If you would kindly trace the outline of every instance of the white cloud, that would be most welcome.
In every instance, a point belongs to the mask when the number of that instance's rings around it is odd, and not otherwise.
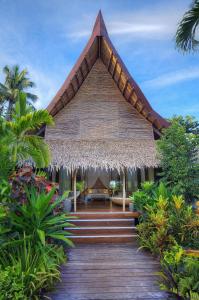
[[[66,78],[61,79],[59,76],[55,76],[55,74],[46,73],[39,69],[34,67],[31,63],[27,67],[27,68],[30,74],[31,80],[36,83],[36,87],[31,91],[34,92],[38,97],[38,99],[36,103],[35,102],[35,107],[38,109],[42,108],[46,108],[48,104],[52,99],[55,95],[61,86],[61,85],[65,79]],[[67,74],[69,70],[69,66],[67,67],[66,68],[66,74]]]
[[[192,80],[198,78],[199,78],[199,68],[186,68],[188,69],[183,69],[176,71],[163,74],[151,80],[146,80],[148,81],[143,82],[143,86],[157,88],[159,88],[176,84],[183,81]]]
[[[177,24],[181,18],[187,8],[186,0],[183,4],[182,1],[173,1],[173,5],[167,2],[156,5],[152,5],[149,7],[145,7],[142,9],[130,10],[132,12],[124,11],[120,14],[115,12],[111,14],[107,12],[107,18],[105,17],[105,22],[107,26],[108,31],[110,35],[120,35],[120,37],[125,37],[129,36],[129,38],[136,37],[136,38],[157,39],[173,38],[176,30]],[[82,38],[87,37],[91,34],[91,28],[89,27],[91,23],[91,16],[90,15],[79,20],[75,20],[75,25],[70,27],[70,31],[66,32],[66,36],[77,40]],[[95,17],[93,14],[92,18],[95,19]]]

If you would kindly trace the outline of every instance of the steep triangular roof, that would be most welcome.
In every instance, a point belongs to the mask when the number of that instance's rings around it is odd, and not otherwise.
[[[139,87],[131,76],[113,45],[109,37],[102,15],[101,11],[99,11],[93,30],[92,34],[85,48],[62,86],[48,106],[47,109],[51,115],[55,116],[75,95],[81,86],[97,59],[101,58],[108,71],[117,85],[127,102],[131,103],[135,109],[149,121],[152,123],[153,127],[159,130],[163,128],[168,127],[169,123],[157,113],[154,111]]]

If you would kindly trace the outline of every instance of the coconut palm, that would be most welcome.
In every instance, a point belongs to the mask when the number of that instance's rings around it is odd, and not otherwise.
[[[20,70],[18,65],[16,65],[12,67],[6,66],[4,67],[3,71],[5,75],[5,83],[0,83],[0,103],[3,103],[5,108],[5,103],[7,104],[6,119],[9,120],[11,119],[14,103],[16,102],[18,93],[19,91],[23,91],[26,94],[27,98],[27,102],[31,105],[37,100],[37,96],[33,94],[28,92],[27,90],[35,86],[34,82],[30,81],[31,80],[27,77],[29,72],[25,69],[21,71]]]
[[[6,145],[8,149],[10,158],[15,165],[21,161],[28,160],[32,160],[38,168],[42,168],[48,166],[50,159],[50,152],[48,146],[42,137],[36,135],[36,130],[40,128],[44,124],[49,125],[53,125],[53,119],[46,110],[31,111],[30,107],[27,105],[26,98],[26,93],[18,92],[17,100],[14,108],[14,112],[12,116],[12,121],[10,121],[0,118],[0,144]]]
[[[184,15],[182,19],[179,24],[176,34],[176,46],[181,50],[186,52],[187,51],[195,50],[198,46],[199,45],[199,41],[196,39],[196,35],[198,27],[199,21],[199,0],[194,0],[190,9]]]

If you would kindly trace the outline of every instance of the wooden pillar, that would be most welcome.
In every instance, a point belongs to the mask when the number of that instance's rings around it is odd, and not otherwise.
[[[141,182],[144,182],[145,180],[145,168],[141,168]]]
[[[133,192],[137,190],[138,186],[137,170],[137,169],[136,169],[132,171],[132,182]]]
[[[125,212],[125,206],[126,192],[126,182],[125,178],[126,180],[125,171],[124,169],[123,174],[123,212]]]
[[[154,181],[154,168],[152,167],[151,166],[148,170],[148,175],[149,173],[148,178],[149,176],[149,181]]]
[[[52,171],[52,182],[56,182],[56,168],[54,167]]]
[[[77,197],[76,184],[76,180],[77,170],[74,170],[73,175],[73,185],[74,199],[74,212],[78,211],[77,210]]]

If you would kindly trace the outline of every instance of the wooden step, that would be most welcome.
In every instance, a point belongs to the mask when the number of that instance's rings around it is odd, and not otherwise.
[[[129,219],[136,218],[140,215],[136,212],[81,212],[77,213],[72,213],[69,215],[74,216],[80,219],[118,219],[116,218],[123,219]]]
[[[125,227],[133,226],[135,221],[132,217],[131,219],[127,218],[129,219],[78,219],[72,220],[69,222],[79,227],[87,227],[85,226],[92,227],[103,227],[107,226],[108,227],[112,226],[114,227],[119,226],[117,227],[127,226]]]
[[[98,227],[100,226],[94,227],[84,226],[86,227],[72,228],[71,227],[65,228],[66,231],[71,233],[73,235],[82,235],[86,236],[93,235],[112,235],[131,234],[136,234],[136,227],[134,226],[104,226]]]
[[[76,245],[76,243],[81,244],[106,243],[128,243],[136,241],[138,235],[136,234],[120,234],[122,235],[117,234],[115,235],[88,235],[90,236],[84,235],[74,235],[70,236],[70,238]]]

